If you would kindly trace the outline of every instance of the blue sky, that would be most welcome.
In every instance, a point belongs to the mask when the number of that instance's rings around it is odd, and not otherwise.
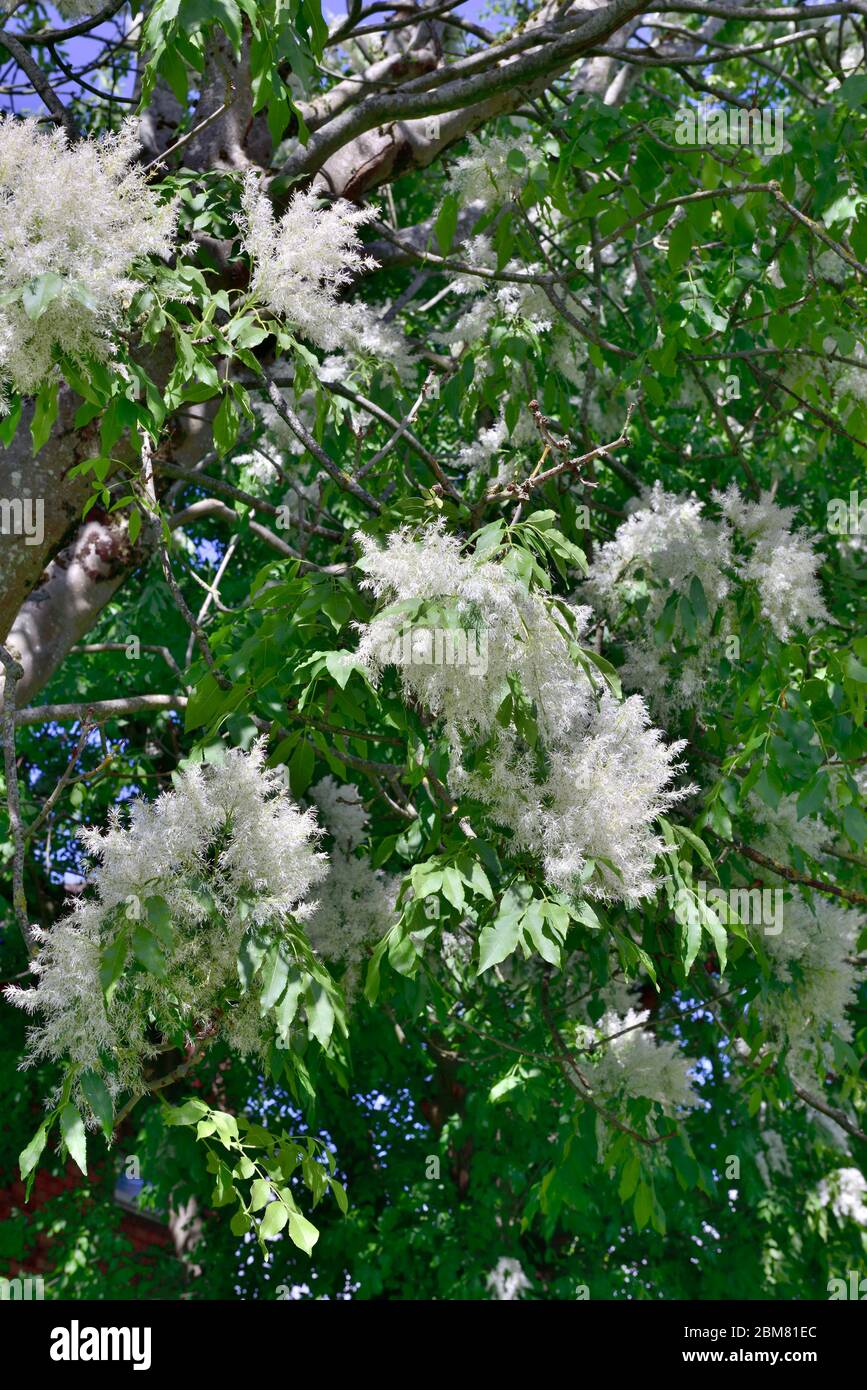
[[[85,63],[96,63],[104,49],[104,40],[115,40],[118,34],[113,22],[97,27],[91,35],[80,36],[68,41],[62,51],[68,63],[76,68]],[[489,0],[465,0],[454,12],[495,31],[504,24],[503,17],[489,14]],[[32,110],[38,113],[45,110],[37,98],[18,98],[14,100],[0,93],[0,109],[14,109],[19,112]],[[345,0],[323,0],[323,13],[330,24],[346,14]],[[23,85],[24,80],[18,69],[10,65],[4,72],[3,86],[13,83]],[[45,6],[51,21],[61,28],[66,23],[49,4]],[[72,83],[67,82],[57,87],[58,95],[64,100],[75,90]],[[129,96],[131,89],[131,80],[117,88],[120,96]],[[14,18],[9,26],[12,32],[23,27],[22,21]]]

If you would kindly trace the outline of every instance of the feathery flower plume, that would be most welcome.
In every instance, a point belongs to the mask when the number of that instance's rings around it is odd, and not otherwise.
[[[242,194],[242,231],[244,247],[253,262],[252,288],[262,301],[320,347],[329,351],[344,345],[348,329],[358,332],[351,306],[341,305],[338,296],[359,271],[375,263],[363,254],[356,229],[374,216],[374,209],[356,207],[341,198],[325,206],[312,190],[295,192],[279,222],[255,173],[248,174]]]
[[[259,1017],[255,990],[237,1005],[237,961],[241,942],[251,925],[279,928],[311,913],[310,891],[327,873],[327,858],[315,850],[317,831],[312,812],[301,813],[285,793],[278,773],[265,767],[264,739],[246,753],[230,749],[222,764],[191,765],[175,776],[175,788],[152,803],[134,802],[125,826],[116,810],[105,833],[92,827],[81,838],[96,863],[92,878],[95,894],[76,901],[69,914],[46,933],[34,968],[39,983],[35,990],[6,989],[8,999],[42,1018],[30,1031],[28,1063],[44,1058],[67,1059],[102,1074],[112,1094],[137,1088],[144,1064],[157,1053],[162,1038],[190,1032],[217,1017],[230,1042],[241,1050],[265,1044],[267,1028]],[[114,989],[104,993],[101,967],[106,946],[125,938],[128,957],[136,951],[137,933],[148,924],[148,899],[162,898],[170,916],[171,930],[161,970],[125,970]],[[104,1056],[113,1056],[116,1069],[106,1071]]]
[[[109,359],[124,311],[137,287],[135,263],[147,256],[167,257],[171,250],[175,220],[174,206],[160,203],[135,161],[138,150],[136,122],[127,121],[118,133],[70,146],[63,129],[42,130],[35,120],[0,116],[0,367],[0,380],[22,394],[34,393],[51,376],[57,351],[86,366],[88,358]]]
[[[814,552],[812,539],[803,528],[791,529],[796,509],[780,507],[764,492],[759,502],[745,502],[733,483],[724,494],[715,493],[714,497],[730,524],[751,549],[751,554],[738,563],[743,578],[756,583],[762,604],[762,613],[780,639],[786,641],[792,634],[828,618],[817,577],[822,557]]]
[[[305,928],[312,947],[331,964],[343,964],[348,968],[343,980],[344,993],[357,983],[360,965],[367,951],[394,925],[399,878],[371,868],[367,859],[356,854],[367,833],[368,817],[356,787],[352,784],[341,786],[329,775],[312,787],[309,794],[316,803],[324,824],[334,841],[328,876],[319,891],[319,900]]]
[[[532,147],[525,138],[506,139],[495,136],[484,142],[477,135],[470,135],[468,142],[468,152],[456,159],[448,174],[450,187],[462,204],[479,203],[485,208],[489,208],[518,194],[526,182],[528,156],[532,154]]]
[[[415,538],[406,527],[390,534],[384,549],[359,534],[367,586],[388,605],[362,627],[358,654],[375,679],[387,665],[397,665],[406,695],[426,705],[443,723],[451,749],[450,783],[456,793],[467,792],[488,805],[493,821],[511,831],[515,847],[541,857],[550,882],[565,889],[635,902],[654,892],[653,863],[661,845],[652,828],[655,818],[687,793],[670,787],[683,743],[665,746],[637,695],[620,704],[608,692],[601,694],[573,658],[573,641],[540,593],[531,591],[500,562],[462,555],[460,542],[436,524]],[[439,662],[402,639],[410,602],[451,611],[468,655],[484,637],[486,661]],[[509,695],[525,698],[535,715],[541,746],[532,748],[514,724],[497,718]],[[589,609],[571,611],[575,632],[584,630]],[[588,883],[580,884],[589,859],[595,862]]]
[[[858,1168],[851,1167],[839,1169],[820,1182],[817,1195],[822,1206],[829,1206],[839,1221],[850,1220],[863,1229],[867,1229],[867,1180]]]
[[[486,1285],[492,1299],[498,1301],[516,1301],[522,1297],[524,1292],[531,1289],[532,1285],[519,1261],[510,1257],[502,1256],[486,1277]]]
[[[622,1017],[613,1011],[607,1012],[600,1021],[597,1030],[582,1030],[585,1045],[607,1038],[599,1053],[593,1052],[588,1062],[582,1064],[594,1089],[613,1099],[621,1099],[626,1096],[647,1098],[657,1103],[665,1114],[672,1115],[682,1108],[693,1108],[699,1104],[699,1099],[692,1087],[689,1075],[692,1060],[682,1053],[674,1042],[658,1039],[651,1030],[641,1026],[649,1017],[649,1012],[630,1009]]]
[[[718,521],[709,516],[701,499],[668,493],[656,482],[633,513],[618,527],[613,539],[600,546],[588,573],[587,591],[595,607],[621,624],[627,657],[620,672],[626,686],[643,691],[660,715],[697,705],[713,662],[712,645],[732,631],[735,584],[755,584],[765,619],[781,641],[827,616],[815,574],[821,562],[806,531],[791,529],[794,509],[778,507],[765,495],[759,503],[746,502],[733,484],[724,494],[713,493],[723,515]],[[655,627],[673,594],[690,601],[697,580],[705,602],[689,606],[692,617],[686,652],[678,652],[677,669],[671,670],[655,637]],[[678,608],[671,618],[677,634],[684,620]],[[624,606],[635,612],[623,621]]]

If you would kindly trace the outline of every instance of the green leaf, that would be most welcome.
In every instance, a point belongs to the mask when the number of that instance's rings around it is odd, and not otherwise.
[[[527,933],[537,950],[544,960],[550,964],[559,966],[561,958],[560,947],[544,933],[545,920],[543,913],[545,905],[540,899],[536,899],[531,902],[524,915],[522,923],[522,930]]]
[[[292,1242],[309,1256],[319,1237],[319,1233],[317,1229],[303,1214],[296,1210],[289,1210],[289,1234]]]
[[[129,943],[125,930],[121,929],[115,938],[100,953],[100,982],[106,999],[110,998],[117,983],[123,973],[127,957]]]
[[[365,979],[364,994],[369,1004],[375,1004],[379,992],[382,960],[389,947],[390,940],[396,928],[392,928],[390,932],[378,942],[369,961]]]
[[[289,962],[284,953],[281,943],[275,943],[268,953],[263,970],[263,987],[260,999],[260,1008],[263,1015],[279,1001],[286,987],[289,969]]]
[[[235,1198],[236,1194],[232,1180],[232,1173],[225,1163],[219,1162],[217,1169],[215,1186],[213,1190],[211,1200],[214,1207],[219,1208],[230,1204]]]
[[[52,381],[41,387],[37,395],[31,422],[31,435],[34,456],[39,453],[51,434],[58,411],[58,382]]]
[[[233,1235],[240,1237],[246,1234],[250,1229],[252,1224],[250,1218],[243,1208],[239,1208],[233,1215],[230,1222],[230,1230]]]
[[[478,970],[479,975],[493,966],[500,963],[513,953],[518,944],[521,924],[532,891],[526,883],[510,889],[504,894],[496,919],[482,930],[479,940],[480,956]]]
[[[444,869],[442,875],[442,889],[444,897],[458,912],[464,907],[464,886],[459,873],[454,867],[450,866]]]
[[[289,1031],[297,1013],[304,986],[304,979],[296,974],[294,978],[290,978],[276,1012],[277,1031],[282,1040],[286,1041]]]
[[[690,604],[699,623],[707,622],[709,615],[708,607],[704,589],[698,576],[693,576],[690,583],[689,596]]]
[[[152,932],[139,922],[134,928],[132,936],[132,946],[134,955],[141,965],[150,973],[159,978],[164,978],[166,974],[166,962],[164,950]]]
[[[14,439],[21,417],[23,406],[20,396],[13,399],[7,415],[0,415],[0,443],[8,448]]]
[[[224,454],[230,450],[237,440],[240,426],[240,417],[231,394],[227,391],[223,396],[212,425],[214,442],[219,454]]]
[[[459,206],[457,198],[454,194],[450,193],[445,197],[435,223],[435,231],[440,252],[446,257],[452,246],[457,226]]]
[[[857,658],[853,652],[849,652],[845,664],[845,670],[848,677],[858,683],[867,683],[867,666]]]
[[[684,218],[670,231],[669,238],[668,263],[672,270],[676,271],[682,268],[688,259],[692,245],[692,231],[688,221]]]
[[[234,1116],[224,1111],[214,1110],[209,1113],[215,1132],[225,1148],[231,1148],[239,1136],[238,1122]]]
[[[642,1180],[635,1194],[633,1211],[637,1228],[641,1230],[645,1227],[650,1219],[653,1208],[653,1196],[652,1189]]]
[[[87,1175],[86,1150],[86,1137],[84,1125],[81,1115],[73,1104],[67,1103],[60,1112],[60,1125],[63,1138],[70,1155],[83,1174]]]
[[[315,980],[310,982],[305,992],[305,999],[309,1034],[317,1040],[323,1048],[327,1047],[333,1028],[335,1017],[333,1006],[327,990],[321,982]]]
[[[251,1184],[250,1210],[254,1212],[258,1211],[265,1207],[271,1199],[272,1191],[272,1184],[264,1179],[258,1178]]]
[[[309,786],[312,779],[315,760],[315,754],[311,745],[306,740],[299,743],[290,761],[289,766],[290,787],[294,796],[298,797],[302,796]]]
[[[163,1112],[164,1122],[169,1125],[189,1125],[197,1122],[208,1114],[208,1107],[203,1102],[194,1098],[187,1101],[179,1107],[166,1106]]]
[[[156,936],[165,947],[170,948],[173,942],[172,919],[171,910],[165,899],[158,894],[145,899],[144,905],[150,926]]]
[[[112,1138],[114,1114],[112,1099],[101,1076],[90,1069],[82,1074],[80,1080],[81,1089],[108,1140]]]
[[[286,1225],[289,1218],[289,1211],[279,1199],[271,1202],[267,1208],[260,1224],[259,1232],[262,1239],[268,1239],[277,1235]]]
[[[676,836],[693,848],[699,856],[702,861],[714,876],[718,877],[715,863],[708,847],[700,837],[687,827],[675,823],[672,828]]]
[[[601,673],[612,692],[618,700],[622,698],[622,688],[619,676],[613,665],[591,648],[580,648],[580,662],[586,668],[588,663],[594,667]]]
[[[627,1161],[622,1171],[618,1192],[621,1202],[625,1203],[632,1197],[636,1190],[641,1172],[641,1163],[638,1154],[633,1154]]]
[[[682,928],[681,946],[683,957],[684,972],[689,973],[698,953],[701,941],[702,914],[696,894],[691,890],[682,890],[677,896],[676,916]]]
[[[249,931],[242,940],[238,960],[238,973],[244,991],[250,988],[251,983],[260,969],[267,953],[267,945],[255,931]]]
[[[33,1137],[21,1152],[19,1156],[19,1168],[22,1181],[27,1179],[30,1174],[35,1170],[46,1145],[48,1132],[51,1124],[51,1119],[47,1118],[41,1124]]]
[[[867,99],[867,75],[861,74],[853,74],[846,78],[832,98],[852,108],[863,105]]]
[[[22,304],[28,318],[35,322],[42,316],[48,307],[62,292],[66,283],[64,277],[52,271],[47,271],[29,283],[25,288],[22,295]]]

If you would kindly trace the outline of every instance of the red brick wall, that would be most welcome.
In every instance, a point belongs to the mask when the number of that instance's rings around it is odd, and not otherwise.
[[[25,1184],[18,1179],[0,1191],[0,1222],[8,1219],[14,1210],[25,1213],[43,1206],[58,1194],[84,1186],[82,1175],[71,1160],[62,1175],[52,1175],[41,1168],[37,1173],[28,1202],[25,1206]],[[120,1229],[132,1245],[136,1257],[142,1255],[155,1247],[163,1249],[172,1247],[172,1237],[167,1227],[143,1216],[122,1210]],[[42,1232],[27,1240],[24,1262],[13,1260],[4,1262],[9,1266],[4,1272],[6,1277],[33,1275],[50,1276],[55,1263],[51,1247],[51,1238]]]

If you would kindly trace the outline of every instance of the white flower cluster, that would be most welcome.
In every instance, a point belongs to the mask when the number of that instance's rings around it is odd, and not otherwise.
[[[329,774],[309,790],[334,843],[327,878],[320,888],[317,906],[305,926],[310,943],[322,957],[333,964],[346,964],[353,984],[368,948],[384,936],[396,920],[396,901],[400,879],[371,868],[367,859],[356,854],[367,833],[368,817],[356,785],[339,785]]]
[[[719,521],[707,515],[703,501],[666,492],[657,482],[638,507],[618,528],[612,540],[599,547],[588,575],[588,591],[594,604],[613,621],[621,620],[624,606],[641,605],[625,627],[626,659],[621,674],[626,684],[646,693],[660,713],[691,707],[700,699],[712,661],[711,645],[732,630],[734,582],[756,584],[764,616],[780,639],[827,617],[816,575],[821,560],[804,530],[791,530],[794,509],[778,507],[767,495],[758,503],[745,502],[735,486],[713,496],[723,515]],[[688,633],[689,653],[679,653],[676,672],[666,665],[663,648],[655,642],[654,628],[673,593],[688,599],[695,578],[701,584],[708,613],[693,612],[694,629]],[[677,631],[685,630],[680,612],[673,619]],[[719,630],[712,636],[713,621],[721,609]]]
[[[825,901],[808,902],[799,894],[790,894],[784,900],[781,933],[763,938],[778,987],[757,1001],[758,1010],[778,1040],[787,1042],[791,1050],[790,1070],[804,1078],[807,1085],[835,1064],[831,1038],[835,1036],[849,1042],[854,1034],[848,1011],[857,1000],[858,972],[852,960],[863,919],[857,912]]]
[[[460,542],[437,525],[414,537],[405,527],[391,534],[384,548],[359,535],[367,586],[378,598],[401,606],[381,611],[362,627],[358,654],[375,680],[385,665],[398,665],[405,695],[422,703],[443,722],[451,753],[450,782],[455,793],[467,792],[488,805],[493,820],[511,833],[514,846],[541,857],[550,883],[574,892],[591,859],[585,893],[635,902],[654,892],[653,863],[661,845],[652,828],[655,818],[687,793],[669,788],[683,743],[665,747],[639,696],[619,704],[607,691],[601,692],[574,660],[575,643],[543,596],[527,589],[502,562],[462,554]],[[468,653],[483,635],[486,661],[439,662],[400,640],[412,602],[447,609],[460,626]],[[530,746],[513,722],[502,722],[497,715],[510,691],[522,693],[534,711],[540,747]],[[571,610],[575,633],[582,632],[589,610]]]
[[[475,135],[470,135],[468,142],[468,152],[456,160],[449,170],[448,177],[450,188],[462,204],[477,203],[487,209],[518,195],[526,182],[528,161],[534,152],[526,138],[505,139],[494,135],[485,142]]]
[[[502,1301],[515,1301],[522,1297],[525,1291],[531,1290],[532,1286],[519,1261],[515,1258],[503,1256],[498,1261],[494,1269],[487,1274],[486,1285],[493,1300]]]
[[[491,462],[505,446],[509,437],[504,415],[500,414],[492,426],[481,429],[472,444],[462,447],[458,455],[457,466],[466,471],[471,482],[480,473],[487,478],[491,471]]]
[[[782,796],[776,807],[771,807],[752,791],[748,798],[748,810],[757,827],[756,844],[763,854],[779,863],[790,863],[792,846],[798,848],[806,855],[815,859],[825,853],[833,838],[833,832],[821,818],[798,817],[798,796],[794,793]]]
[[[855,945],[864,922],[862,913],[829,902],[820,895],[786,891],[782,903],[779,932],[767,932],[762,939],[771,967],[772,983],[752,1004],[775,1044],[787,1046],[790,1074],[808,1088],[818,1085],[835,1064],[832,1037],[849,1041],[854,1033],[848,1012],[857,999],[859,979]],[[793,846],[812,858],[820,859],[834,839],[833,832],[821,818],[798,818],[796,795],[785,796],[773,809],[752,792],[747,806],[755,827],[750,839],[761,852],[780,864],[790,864]],[[754,874],[780,892],[778,876],[758,866]]]
[[[374,309],[360,301],[345,303],[339,296],[359,273],[376,265],[373,259],[364,255],[357,228],[375,217],[375,207],[358,207],[341,198],[325,206],[311,189],[294,193],[279,222],[275,218],[271,204],[255,173],[248,174],[243,190],[241,226],[243,245],[253,264],[251,287],[260,300],[321,349],[390,367],[402,378],[410,373],[415,361],[399,328],[376,317]],[[350,364],[337,355],[323,365],[330,378],[340,380],[349,374]]]
[[[851,1220],[863,1229],[867,1229],[867,1180],[859,1169],[850,1167],[837,1170],[819,1184],[818,1195],[821,1206],[830,1206],[834,1214],[840,1221]]]
[[[522,319],[539,333],[551,331],[554,310],[542,287],[531,280],[499,282],[466,274],[458,277],[451,288],[462,296],[477,296],[452,326],[437,333],[437,340],[445,344],[478,343],[497,321],[514,322]],[[479,235],[468,243],[464,253],[465,262],[480,269],[493,269],[496,265],[496,255],[489,239]],[[505,267],[506,272],[531,275],[540,273],[540,267],[510,260]],[[483,375],[488,373],[491,365],[482,362]]]
[[[828,618],[817,577],[822,558],[814,552],[812,539],[804,529],[791,529],[796,508],[780,508],[766,492],[758,502],[747,502],[733,483],[724,494],[713,494],[727,520],[751,548],[751,554],[738,565],[742,578],[756,583],[762,604],[762,613],[780,639],[787,640],[793,633]]]
[[[615,595],[620,603],[633,601],[651,590],[649,579],[655,582],[648,619],[652,622],[672,591],[685,592],[693,575],[701,581],[709,607],[716,609],[728,595],[730,585],[725,573],[732,563],[730,541],[725,526],[704,516],[703,502],[694,497],[680,497],[665,491],[657,482],[641,504],[619,527],[613,539],[599,548],[591,573],[592,589],[604,598]]]
[[[175,788],[150,803],[134,802],[127,827],[115,811],[107,831],[85,830],[81,839],[97,863],[92,878],[96,896],[76,900],[69,915],[46,934],[34,970],[39,979],[36,990],[7,989],[11,1001],[43,1017],[30,1031],[28,1060],[63,1059],[103,1072],[102,1053],[114,1056],[118,1068],[104,1077],[113,1093],[137,1088],[145,1061],[156,1054],[162,1037],[194,1030],[224,1008],[221,1023],[231,1044],[248,1043],[259,1003],[254,989],[235,1007],[225,998],[237,985],[237,959],[242,940],[251,924],[277,928],[291,917],[301,920],[311,912],[310,890],[327,873],[327,858],[315,850],[316,826],[312,811],[302,814],[284,792],[279,774],[265,768],[264,740],[245,753],[230,749],[222,764],[191,765],[175,776]],[[147,929],[147,899],[161,896],[170,910],[172,936],[162,973],[126,970],[107,1002],[100,981],[101,955],[125,931],[134,951],[137,930]],[[261,1022],[252,1031],[264,1036]]]
[[[623,1017],[612,1011],[604,1013],[596,1030],[581,1029],[585,1047],[600,1039],[610,1039],[582,1065],[594,1090],[614,1099],[626,1097],[647,1098],[657,1103],[667,1115],[674,1115],[680,1109],[697,1107],[699,1099],[691,1085],[689,1072],[692,1062],[674,1042],[658,1039],[652,1031],[644,1027],[650,1012],[629,1009]]]
[[[273,311],[293,323],[316,344],[328,350],[340,345],[344,311],[337,296],[361,269],[373,263],[361,253],[357,227],[373,217],[373,209],[356,207],[341,198],[324,207],[311,189],[294,193],[281,219],[276,222],[271,204],[254,173],[247,175],[242,196],[242,228],[244,248],[253,260],[252,289]]]
[[[173,205],[159,203],[136,160],[138,145],[135,122],[127,122],[117,134],[69,145],[64,130],[44,131],[35,120],[0,116],[0,380],[23,394],[34,393],[51,375],[57,350],[78,362],[110,356],[122,313],[136,289],[135,263],[148,255],[169,256],[176,218]]]
[[[450,291],[470,301],[453,322],[435,330],[436,341],[446,346],[472,345],[476,383],[495,372],[503,373],[503,354],[492,334],[503,325],[522,336],[545,336],[544,354],[546,366],[561,373],[576,391],[572,398],[583,414],[586,406],[588,427],[598,441],[615,439],[622,428],[628,397],[611,373],[596,370],[585,402],[589,362],[586,340],[555,311],[542,286],[531,281],[502,282],[476,277],[466,271],[455,278]],[[538,435],[528,412],[522,411],[510,432],[506,429],[504,414],[484,435],[460,451],[457,466],[469,469],[471,482],[480,477],[493,484],[516,481],[527,460],[513,451],[529,449],[538,458]],[[489,238],[482,234],[471,238],[461,248],[461,258],[467,265],[481,269],[495,269],[498,259]],[[526,400],[528,383],[520,365],[514,362],[507,372],[509,379],[503,396]],[[506,272],[528,274],[544,272],[544,268],[514,260],[505,265]],[[490,469],[493,461],[508,441],[513,452],[510,458],[498,460],[496,473]],[[592,306],[580,300],[581,317],[592,317]]]

